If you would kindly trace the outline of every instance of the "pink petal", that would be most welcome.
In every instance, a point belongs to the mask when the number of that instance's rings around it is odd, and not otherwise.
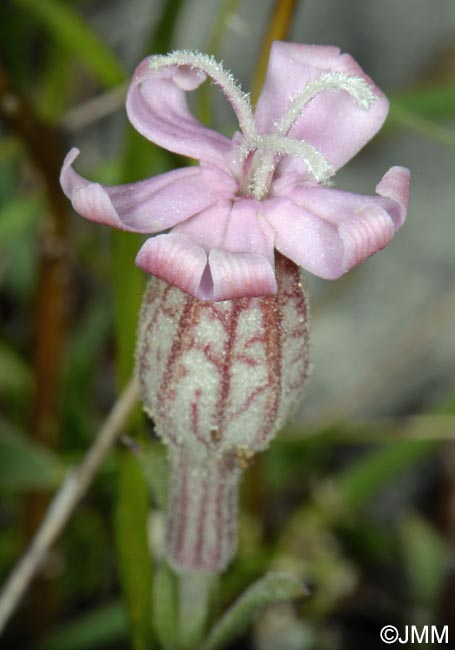
[[[241,199],[235,202],[225,201],[213,206],[173,228],[172,233],[183,235],[203,248],[209,255],[209,267],[206,271],[200,288],[194,295],[201,299],[220,301],[239,297],[268,295],[276,292],[276,283],[274,273],[274,234],[272,229],[264,218],[262,211],[263,203],[249,199]]]
[[[183,234],[195,241],[207,251],[214,248],[218,248],[230,252],[252,253],[266,257],[273,266],[274,254],[274,234],[263,215],[263,206],[262,202],[250,199],[240,199],[234,202],[226,200],[221,201],[197,215],[176,226],[172,232]]]
[[[317,186],[296,187],[288,192],[286,197],[270,200],[267,205],[266,217],[275,232],[275,246],[279,251],[304,268],[321,277],[328,279],[335,279],[387,245],[403,222],[406,214],[409,182],[409,171],[403,168],[393,167],[383,178],[377,186],[380,195],[375,197],[364,196]]]
[[[339,269],[343,255],[343,245],[336,228],[319,217],[306,211],[294,203],[285,199],[278,201],[271,201],[265,216],[275,232],[275,247],[284,255],[305,269],[323,278],[337,277],[333,272],[334,265]]]
[[[405,221],[408,205],[410,186],[410,171],[406,168],[398,166],[394,166],[386,173],[376,187],[377,194],[385,199],[382,203],[390,215],[394,223],[395,228],[398,229]]]
[[[224,235],[230,219],[232,208],[232,200],[221,200],[215,205],[211,206],[185,221],[180,223],[173,228],[171,232],[184,235],[196,243],[207,252],[213,248],[218,248],[222,246]]]
[[[207,265],[207,254],[199,245],[187,237],[177,233],[169,233],[148,239],[141,248],[136,258],[136,264],[148,273],[156,276],[179,288],[198,299],[218,301],[244,297],[249,297],[276,293],[277,289],[273,266],[264,256],[246,253],[232,253],[217,249],[211,250]]]
[[[263,256],[268,259],[273,269],[274,261],[274,233],[267,222],[264,217],[264,203],[251,199],[242,199],[234,203],[229,220],[224,235],[221,248],[228,251],[237,252],[248,252],[257,255]]]
[[[170,234],[160,236],[147,240],[139,253],[136,262],[141,268],[175,285],[199,299],[216,301],[273,294],[277,289],[274,271],[274,232],[262,215],[262,203],[245,198],[236,202],[223,201],[173,228]]]
[[[214,248],[209,255],[209,263],[213,286],[212,300],[219,301],[245,297],[252,297],[275,294],[277,290],[274,268],[268,259],[261,255],[250,253],[234,253]]]
[[[255,117],[259,130],[264,133],[272,133],[275,125],[286,112],[291,98],[302,92],[308,82],[317,78],[327,72],[339,72],[352,76],[359,76],[366,80],[378,98],[368,111],[361,110],[351,96],[346,91],[325,91],[317,96],[307,105],[302,114],[292,128],[289,135],[298,139],[302,139],[316,147],[332,164],[336,170],[341,167],[349,160],[373,137],[383,124],[388,110],[388,102],[384,95],[373,83],[351,56],[342,53],[335,47],[275,42],[272,47],[266,80],[257,105]],[[299,160],[287,157],[282,161],[281,168],[283,172],[293,170],[302,171],[304,164]]]
[[[195,297],[199,297],[199,291],[203,274],[207,264],[207,256],[202,248],[186,237],[178,234],[164,234],[148,239],[141,248],[136,258],[136,264],[145,271],[160,278],[190,294]]]
[[[188,108],[185,95],[186,91],[196,89],[205,79],[205,75],[194,68],[171,65],[158,70],[152,68],[150,64],[154,57],[148,57],[137,67],[128,91],[126,105],[128,116],[132,124],[140,133],[153,142],[171,151],[196,159],[225,167],[232,151],[232,144],[230,139],[202,125],[191,113]]]
[[[166,229],[204,209],[218,200],[231,195],[236,189],[236,184],[230,176],[218,168],[196,166],[175,170],[140,182],[116,186],[108,186],[90,182],[82,177],[73,170],[72,163],[79,154],[78,149],[72,149],[65,158],[60,179],[61,185],[66,195],[71,199],[74,209],[83,216],[93,221],[125,230],[148,233],[153,233]]]

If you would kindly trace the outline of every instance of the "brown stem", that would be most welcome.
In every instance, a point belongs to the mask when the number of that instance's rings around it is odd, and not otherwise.
[[[271,45],[274,40],[282,40],[286,38],[290,29],[291,23],[297,4],[297,0],[275,0],[275,1],[268,24],[266,32],[262,41],[260,52],[260,58],[257,65],[254,77],[253,88],[251,95],[254,103],[257,101],[263,84],[267,68]]]
[[[39,442],[54,448],[57,444],[60,368],[65,327],[65,298],[67,294],[67,272],[66,263],[68,211],[67,204],[59,184],[59,176],[62,159],[62,153],[55,131],[41,120],[25,97],[14,88],[7,71],[0,64],[0,119],[23,143],[33,165],[41,178],[46,191],[48,210],[43,222],[40,236],[34,335],[34,357],[35,391],[30,414],[31,419],[30,428],[32,437]],[[27,540],[31,538],[47,507],[49,495],[42,492],[33,492],[27,496],[25,504],[26,525],[25,532]],[[32,599],[39,603],[40,620],[45,624],[51,616],[52,607],[45,605],[52,599],[47,581],[36,581]]]

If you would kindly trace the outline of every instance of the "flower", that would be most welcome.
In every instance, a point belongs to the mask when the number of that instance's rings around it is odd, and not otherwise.
[[[308,302],[297,265],[278,254],[276,264],[278,290],[275,295],[214,302],[198,300],[157,278],[151,278],[144,296],[139,322],[136,368],[143,403],[147,412],[153,416],[156,431],[168,448],[169,462],[169,500],[166,524],[166,557],[175,571],[205,571],[217,573],[224,569],[235,553],[237,542],[237,494],[241,475],[256,453],[265,449],[299,402],[309,367]]]
[[[216,301],[276,293],[274,249],[317,276],[333,280],[387,245],[406,217],[410,174],[404,167],[392,167],[376,185],[377,196],[364,196],[327,187],[330,177],[362,148],[382,126],[388,110],[387,99],[351,57],[334,47],[275,42],[272,47],[266,79],[255,111],[230,74],[210,56],[181,50],[165,56],[149,56],[137,67],[128,91],[126,106],[130,122],[145,137],[166,149],[199,160],[199,165],[178,169],[140,182],[118,186],[104,186],[84,179],[71,168],[79,150],[71,149],[64,162],[60,184],[77,212],[88,219],[120,229],[156,235],[147,239],[137,255],[136,265],[199,299]],[[185,93],[195,89],[208,77],[222,89],[238,117],[240,129],[231,140],[199,123],[188,109]]]

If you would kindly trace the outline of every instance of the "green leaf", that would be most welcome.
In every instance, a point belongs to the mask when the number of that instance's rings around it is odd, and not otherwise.
[[[435,605],[450,558],[448,549],[435,529],[430,526],[421,516],[416,513],[407,515],[405,519],[400,522],[400,535],[403,549],[402,556],[410,584],[410,592],[413,596],[416,605],[430,608]]]
[[[374,493],[389,483],[392,479],[423,459],[436,447],[436,442],[429,440],[418,440],[409,442],[396,442],[371,453],[350,465],[336,481],[337,488],[343,496],[345,501],[354,507],[359,507],[370,499]]]
[[[164,650],[175,650],[178,646],[177,598],[175,578],[166,564],[162,563],[156,570],[154,579],[153,592],[153,619],[154,627],[160,643]]]
[[[437,412],[447,415],[455,415],[455,395],[453,395],[446,400],[442,402],[437,410]]]
[[[168,483],[168,473],[167,450],[161,441],[141,441],[137,451],[137,457],[140,463],[145,477],[152,491],[153,495],[160,510],[166,511],[167,507]]]
[[[11,347],[0,341],[0,394],[21,394],[30,392],[33,382],[33,377],[32,372],[25,362]]]
[[[1,57],[2,63],[9,72],[12,78],[18,86],[23,87],[29,82],[29,75],[31,71],[36,72],[36,58],[32,61],[31,53],[36,32],[35,27],[31,18],[26,12],[15,11],[11,6],[11,2],[4,1],[0,3],[0,31]]]
[[[117,501],[117,556],[123,589],[126,598],[131,627],[132,643],[134,650],[149,650],[151,641],[151,609],[152,563],[147,543],[146,530],[150,499],[148,487],[137,459],[128,450],[121,455]],[[139,311],[144,285],[144,275],[133,263],[142,240],[136,234],[112,232],[113,245],[114,317],[117,379],[119,387],[125,385],[133,371],[135,343]],[[141,436],[141,428],[140,409],[136,408],[133,430],[136,438]],[[130,560],[133,556],[137,558],[134,563]]]
[[[152,52],[158,54],[166,54],[171,48],[171,44],[172,38],[181,7],[183,4],[184,0],[167,0],[164,5],[163,11],[157,24],[147,48],[146,54]]]
[[[113,277],[114,293],[113,297],[116,352],[116,361],[117,375],[120,387],[124,386],[131,376],[133,369],[137,324],[145,280],[144,273],[134,265],[134,261],[142,242],[141,238],[135,234],[115,231],[111,234],[113,243]]]
[[[11,135],[7,136],[4,135],[0,141],[0,164],[7,162],[11,159],[18,157],[22,152],[21,145],[20,141],[14,136]]]
[[[104,294],[99,291],[94,291],[87,301],[86,309],[79,316],[77,326],[67,340],[65,350],[65,389],[62,401],[61,441],[63,446],[71,449],[80,445],[84,446],[88,444],[99,425],[98,414],[95,409],[84,407],[93,404],[97,375],[97,369],[103,367],[103,356],[106,350],[105,345],[112,328],[112,316],[110,306]]]
[[[41,197],[36,196],[28,197],[19,198],[8,203],[0,210],[0,247],[10,243],[15,240],[19,239],[31,231],[38,221],[39,211],[42,206]]]
[[[52,123],[56,123],[62,115],[64,111],[68,106],[73,87],[75,62],[70,53],[62,48],[59,44],[55,44],[48,53],[45,69],[42,75],[39,92],[36,93],[36,104],[38,112],[46,122]]]
[[[148,488],[137,460],[129,450],[122,452],[119,464],[119,478],[118,493],[116,502],[115,525],[116,531],[118,567],[129,614],[133,650],[150,650],[151,644],[151,628],[150,624],[151,602],[152,570],[151,559],[148,547],[146,525],[149,509],[149,499]]]
[[[126,73],[113,52],[101,41],[87,24],[69,5],[58,0],[14,0],[14,2],[24,8],[37,19],[55,40],[68,52],[83,62],[86,66],[105,87],[112,87],[118,85],[125,81]]]
[[[416,90],[393,94],[391,98],[391,103],[392,109],[397,107],[411,111],[423,117],[434,120],[445,119],[450,119],[455,117],[455,87],[452,85],[441,85]]]
[[[0,419],[0,490],[19,491],[34,489],[45,489],[57,487],[64,479],[67,469],[57,456],[44,447],[30,441],[26,436],[4,421]]]
[[[270,604],[301,598],[309,594],[304,584],[294,577],[278,572],[270,572],[247,589],[243,595],[239,598],[214,626],[203,646],[203,650],[216,650],[223,647],[246,629],[261,609]]]
[[[416,112],[400,106],[396,104],[391,106],[387,125],[392,125],[401,126],[410,129],[423,136],[434,140],[446,146],[455,148],[455,137],[450,129],[439,125],[438,123],[422,116]]]
[[[127,622],[123,604],[117,601],[108,605],[104,605],[84,615],[77,619],[58,628],[47,636],[35,646],[36,650],[90,650],[125,641],[127,636]]]

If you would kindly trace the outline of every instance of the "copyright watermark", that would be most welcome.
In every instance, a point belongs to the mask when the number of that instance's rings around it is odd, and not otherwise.
[[[429,625],[418,627],[414,625],[407,625],[401,630],[392,625],[385,625],[380,632],[380,637],[383,642],[387,644],[399,643],[402,644],[412,643],[421,644],[448,644],[448,626],[446,625],[441,629],[433,625]]]
[[[391,625],[386,625],[381,629],[380,636],[381,640],[385,643],[389,644],[393,643],[397,641],[399,636],[399,632],[397,628]]]

